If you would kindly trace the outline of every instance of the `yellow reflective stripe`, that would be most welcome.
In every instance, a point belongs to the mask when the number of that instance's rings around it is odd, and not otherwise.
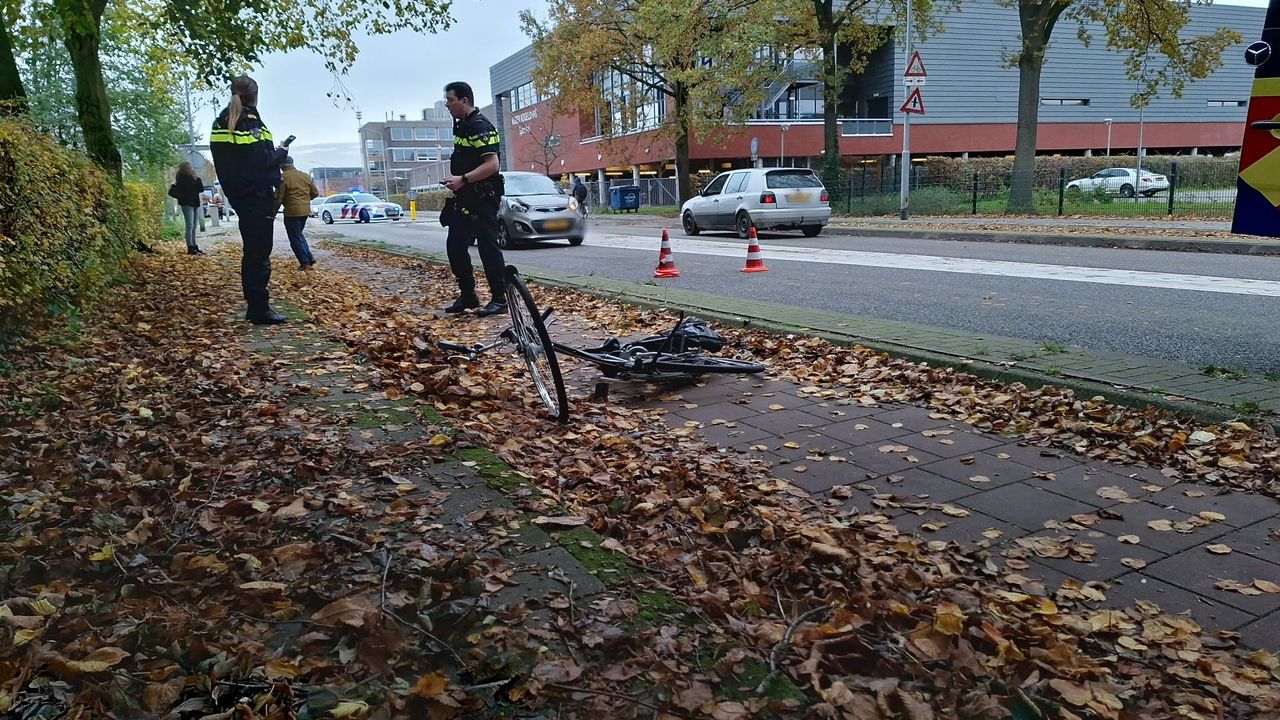
[[[234,131],[223,129],[212,130],[210,134],[210,143],[216,143],[243,144],[251,144],[263,141],[271,142],[273,139],[270,131],[263,128],[257,137],[250,131]]]
[[[483,148],[498,145],[500,141],[497,131],[493,131],[485,134],[472,137],[455,137],[455,144],[462,147]]]
[[[1257,78],[1253,80],[1251,95],[1255,97],[1269,97],[1280,96],[1280,77],[1276,78]]]

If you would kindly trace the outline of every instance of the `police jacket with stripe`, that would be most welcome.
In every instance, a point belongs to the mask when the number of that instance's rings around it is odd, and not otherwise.
[[[213,124],[210,139],[210,147],[220,183],[227,198],[232,202],[254,196],[274,196],[281,181],[280,165],[287,155],[287,149],[275,147],[271,133],[253,106],[244,106],[235,128],[227,128],[228,109],[224,108]]]
[[[454,120],[454,150],[450,160],[450,173],[459,176],[481,167],[488,155],[500,154],[500,138],[495,126],[477,110],[473,110],[467,117]],[[504,190],[504,183],[500,173],[465,185],[455,193],[455,197],[462,207],[495,209]]]

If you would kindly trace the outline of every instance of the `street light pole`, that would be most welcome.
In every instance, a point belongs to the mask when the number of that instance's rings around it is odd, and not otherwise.
[[[1112,124],[1113,120],[1110,118],[1103,119],[1107,129],[1106,154],[1109,158],[1111,154],[1112,138]]]
[[[789,123],[784,123],[780,125],[781,140],[780,143],[780,156],[779,166],[782,167],[786,166],[785,159],[786,158],[785,151],[785,137],[791,126]]]

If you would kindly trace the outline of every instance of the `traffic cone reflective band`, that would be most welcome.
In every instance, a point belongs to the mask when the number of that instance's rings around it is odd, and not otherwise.
[[[741,272],[766,272],[768,270],[763,261],[755,227],[753,225],[749,230],[749,243],[746,264],[741,270]]]
[[[674,262],[670,244],[669,235],[667,230],[663,228],[659,258],[657,267],[654,274],[654,278],[672,278],[679,277],[680,273]]]

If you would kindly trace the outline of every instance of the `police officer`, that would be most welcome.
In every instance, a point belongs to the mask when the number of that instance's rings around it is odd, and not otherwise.
[[[499,204],[504,191],[499,168],[499,135],[493,124],[474,107],[474,95],[470,84],[458,81],[445,86],[446,104],[454,120],[455,147],[450,162],[450,175],[441,182],[454,193],[446,246],[451,269],[460,289],[459,297],[444,310],[448,313],[458,313],[480,306],[469,249],[472,238],[476,241],[491,294],[491,302],[478,310],[476,315],[485,316],[506,312],[503,252],[497,246]]]
[[[270,258],[275,215],[279,205],[275,192],[281,181],[280,165],[287,155],[287,148],[275,146],[271,134],[257,111],[258,84],[247,75],[234,78],[231,86],[232,96],[229,104],[214,121],[210,137],[210,146],[223,193],[239,217],[239,228],[243,244],[241,271],[243,293],[247,304],[246,320],[259,325],[286,323],[286,317],[270,309],[268,287],[271,271]]]

